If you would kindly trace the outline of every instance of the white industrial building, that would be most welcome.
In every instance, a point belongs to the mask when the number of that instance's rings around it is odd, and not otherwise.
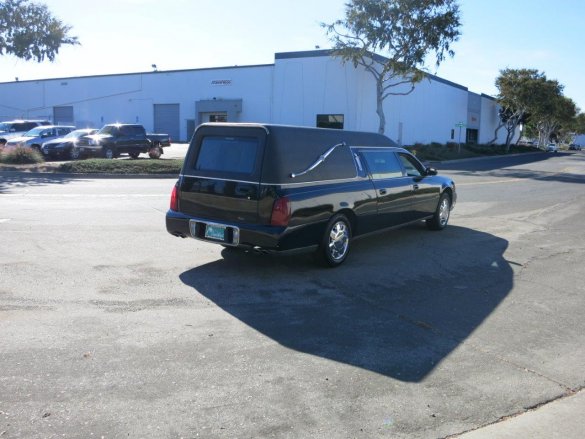
[[[299,52],[276,53],[274,64],[89,76],[0,83],[0,120],[20,119],[47,119],[59,124],[73,124],[79,127],[97,127],[114,122],[141,123],[150,131],[170,134],[173,140],[188,140],[197,124],[210,121],[257,122],[311,126],[325,126],[364,131],[378,131],[374,79],[365,70],[350,63],[344,64],[327,50]],[[419,143],[468,141],[484,144],[492,140],[498,121],[497,104],[492,97],[469,92],[467,87],[431,75],[419,83],[411,94],[404,96],[391,96],[385,101],[386,135],[403,145]]]

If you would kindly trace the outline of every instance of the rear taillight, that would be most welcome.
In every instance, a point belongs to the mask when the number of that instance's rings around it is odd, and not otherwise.
[[[272,211],[271,220],[271,225],[276,226],[287,226],[289,222],[291,215],[291,208],[290,201],[288,197],[283,197],[275,200]]]
[[[178,185],[176,184],[173,188],[171,196],[170,205],[170,209],[174,211],[178,211],[179,210],[178,201]]]

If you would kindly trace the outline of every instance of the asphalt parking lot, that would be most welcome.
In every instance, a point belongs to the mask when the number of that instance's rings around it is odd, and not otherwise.
[[[175,438],[397,438],[512,437],[488,429],[534,414],[581,397],[585,378],[584,269],[585,153],[576,153],[452,163],[441,168],[456,181],[460,198],[447,229],[437,234],[418,225],[357,241],[347,262],[337,270],[315,267],[311,256],[271,257],[227,251],[215,245],[168,235],[163,225],[173,179],[108,179],[11,173],[0,174],[0,438],[96,437]],[[563,425],[547,422],[537,430],[549,437],[580,437],[585,421],[571,417]]]

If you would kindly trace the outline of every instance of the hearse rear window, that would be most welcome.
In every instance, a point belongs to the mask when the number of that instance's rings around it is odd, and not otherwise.
[[[248,174],[253,174],[255,169],[256,159],[259,146],[259,142],[257,138],[245,137],[232,137],[208,136],[203,138],[194,169],[200,171],[212,171],[229,173]]]

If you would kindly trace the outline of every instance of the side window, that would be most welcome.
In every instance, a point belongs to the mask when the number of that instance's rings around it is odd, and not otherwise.
[[[362,151],[361,153],[368,167],[370,174],[373,179],[383,179],[401,177],[403,176],[402,168],[394,153],[390,151]]]
[[[118,131],[118,135],[123,136],[128,136],[131,134],[130,131],[129,127],[125,126],[121,126]]]
[[[401,162],[406,171],[406,175],[413,177],[420,177],[424,175],[424,171],[421,167],[420,163],[414,158],[407,154],[400,153],[399,156]]]

